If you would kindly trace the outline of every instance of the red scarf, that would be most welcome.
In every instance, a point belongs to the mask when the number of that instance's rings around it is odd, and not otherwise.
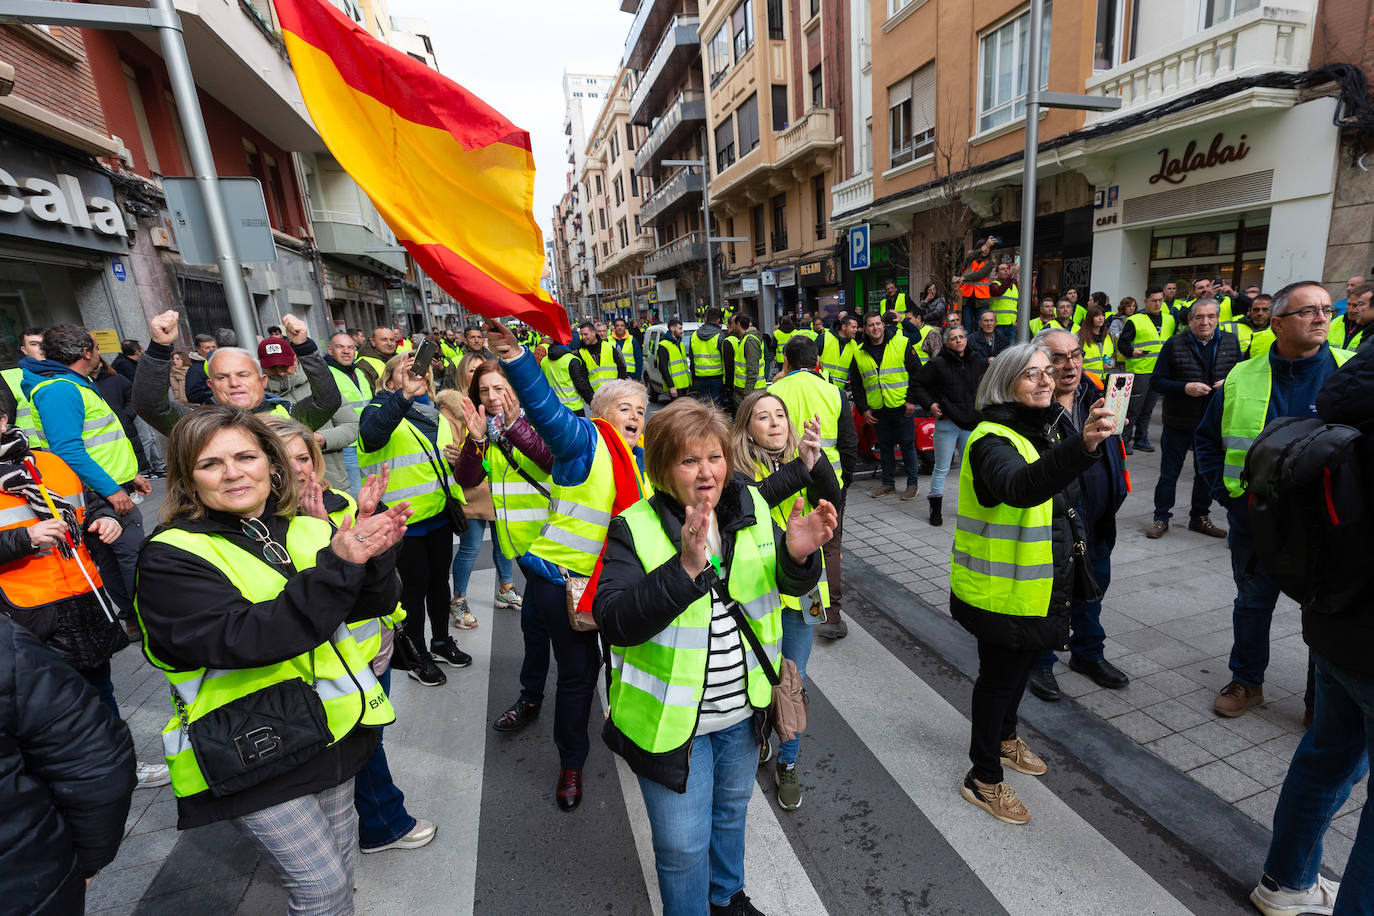
[[[606,419],[594,418],[591,422],[596,426],[601,442],[609,449],[615,484],[611,515],[619,514],[647,495],[635,457],[618,431]],[[578,613],[591,616],[592,604],[602,570],[605,548],[605,544],[577,608]]]

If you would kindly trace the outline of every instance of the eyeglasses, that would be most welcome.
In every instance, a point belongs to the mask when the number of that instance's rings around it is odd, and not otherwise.
[[[1278,318],[1297,317],[1310,321],[1316,318],[1319,314],[1323,317],[1329,320],[1334,314],[1334,310],[1332,306],[1317,307],[1315,306],[1310,306],[1294,311],[1289,311],[1274,317]]]
[[[1019,376],[1037,385],[1044,379],[1053,379],[1057,372],[1052,368],[1030,367],[1020,372]]]
[[[247,536],[252,538],[261,545],[264,558],[277,565],[285,566],[292,562],[289,554],[283,545],[273,540],[267,527],[262,521],[254,518],[247,518],[240,521],[242,532]]]
[[[1052,364],[1057,367],[1066,365],[1072,362],[1082,363],[1084,356],[1084,352],[1082,348],[1078,348],[1068,353],[1052,352]]]

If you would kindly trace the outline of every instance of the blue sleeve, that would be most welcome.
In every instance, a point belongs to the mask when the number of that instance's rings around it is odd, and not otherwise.
[[[1225,451],[1221,435],[1221,423],[1225,391],[1224,386],[1214,393],[1203,417],[1195,431],[1195,456],[1197,463],[1197,471],[1207,486],[1212,497],[1228,507],[1232,501],[1224,485],[1223,478]]]
[[[382,392],[364,407],[359,419],[359,437],[364,451],[378,451],[385,446],[411,406],[412,401],[404,396],[399,389],[391,392]]]
[[[1174,379],[1168,375],[1168,368],[1173,348],[1181,337],[1171,337],[1161,347],[1155,367],[1150,379],[1151,388],[1157,388],[1162,394],[1177,395],[1185,394],[1186,383]]]
[[[597,443],[597,431],[590,421],[576,416],[559,401],[530,351],[526,348],[519,357],[503,364],[508,379],[524,407],[526,419],[544,441],[555,459],[552,478],[561,485],[575,485],[584,481],[589,474]]]
[[[49,444],[49,449],[64,460],[85,484],[101,496],[107,498],[121,490],[120,482],[115,481],[87,452],[81,435],[86,412],[76,384],[60,383],[43,386],[32,400],[33,408],[39,412],[44,435]]]

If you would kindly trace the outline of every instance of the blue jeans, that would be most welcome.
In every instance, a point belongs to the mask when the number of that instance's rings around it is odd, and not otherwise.
[[[906,417],[904,407],[882,407],[873,411],[876,418],[875,434],[880,453],[882,485],[895,486],[895,451],[900,445],[905,466],[907,487],[916,487],[918,483],[918,462],[915,444],[915,430],[913,418]]]
[[[1248,516],[1242,518],[1228,509],[1228,537],[1233,575],[1237,588],[1233,611],[1233,645],[1229,665],[1234,680],[1245,685],[1258,687],[1262,685],[1270,654],[1270,633],[1273,613],[1279,596],[1279,590],[1255,556]]]
[[[782,626],[781,653],[784,658],[791,659],[804,679],[807,663],[812,650],[814,627],[806,623],[801,611],[785,607],[782,611]],[[789,766],[797,762],[800,735],[781,744],[778,751],[778,761]]]
[[[396,841],[414,829],[417,822],[405,809],[404,795],[392,779],[382,741],[379,739],[376,748],[364,766],[356,775],[354,785],[354,806],[358,815],[358,831],[359,845],[364,848],[380,847]],[[390,668],[378,678],[384,690],[389,694],[390,672]]]
[[[934,467],[931,477],[930,487],[928,495],[932,497],[942,496],[944,483],[948,475],[956,447],[962,456],[972,430],[963,429],[949,419],[940,419],[936,421],[934,440]]]
[[[1073,601],[1070,608],[1071,633],[1069,643],[1070,655],[1083,661],[1101,661],[1104,657],[1105,632],[1100,622],[1102,600],[1091,601]],[[1086,558],[1099,589],[1105,594],[1110,585],[1113,542],[1088,532]],[[1052,650],[1046,650],[1036,663],[1036,668],[1051,669],[1058,657]]]
[[[1161,455],[1159,476],[1154,495],[1154,519],[1168,521],[1175,503],[1177,482],[1189,452],[1193,447],[1194,437],[1191,431],[1175,429],[1165,426],[1162,431],[1160,442]],[[1211,506],[1210,490],[1197,469],[1196,455],[1194,455],[1194,471],[1190,507],[1190,519],[1207,516]]]
[[[353,494],[357,494],[361,488],[362,476],[356,446],[349,446],[344,448],[342,452],[347,474],[349,491]]]
[[[715,377],[697,377],[693,382],[694,393],[704,401],[708,399],[716,407],[723,408],[725,391],[722,376]]]
[[[695,738],[691,741],[688,783],[683,795],[644,777],[638,778],[652,831],[653,848],[664,916],[709,916],[709,904],[724,905],[743,888],[747,805],[752,794],[758,762],[758,741],[750,719],[732,727]]]
[[[1374,738],[1374,683],[1351,676],[1313,652],[1315,664],[1315,702],[1313,724],[1302,739],[1290,765],[1274,815],[1273,835],[1263,871],[1283,887],[1296,890],[1311,887],[1317,880],[1322,858],[1322,839],[1332,819],[1348,797],[1355,782],[1367,777]],[[1374,913],[1374,814],[1366,805],[1343,876],[1335,908],[1336,913]]]
[[[470,577],[477,560],[483,540],[484,531],[490,526],[493,558],[500,584],[507,585],[513,582],[512,561],[504,555],[498,540],[494,523],[486,520],[468,519],[466,528],[461,534],[460,543],[452,562],[453,592],[455,596],[466,596]]]

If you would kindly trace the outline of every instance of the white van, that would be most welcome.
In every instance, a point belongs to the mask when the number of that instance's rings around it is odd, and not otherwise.
[[[669,387],[661,377],[658,369],[656,354],[658,342],[668,334],[667,325],[661,323],[653,325],[646,330],[642,346],[646,363],[643,375],[643,381],[647,388],[651,403],[657,403],[659,398]],[[700,322],[683,323],[683,343],[687,344],[691,335],[701,326]]]

